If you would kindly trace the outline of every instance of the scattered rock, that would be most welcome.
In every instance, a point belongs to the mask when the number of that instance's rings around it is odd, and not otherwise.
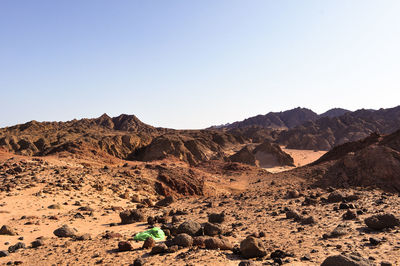
[[[0,250],[0,257],[5,257],[9,255],[9,252],[4,250]]]
[[[348,209],[350,210],[347,210],[347,212],[343,214],[342,218],[345,220],[352,220],[356,218],[357,216],[356,212],[352,210]]]
[[[328,197],[327,202],[331,203],[335,203],[340,202],[343,200],[343,195],[340,193],[336,191],[331,193],[330,193]]]
[[[300,197],[300,195],[299,191],[298,191],[294,189],[295,190],[289,190],[287,193],[287,198],[296,198]]]
[[[137,203],[141,203],[142,201],[141,197],[139,196],[141,195],[135,194],[133,196],[132,194],[131,201],[132,202]]]
[[[172,218],[172,223],[175,224],[180,222],[180,220],[178,216],[174,215]]]
[[[253,237],[248,237],[240,243],[240,250],[242,257],[247,258],[262,257],[266,255],[266,252],[262,242],[258,239]]]
[[[165,197],[165,198],[161,200],[156,203],[156,206],[161,207],[166,207],[173,203],[174,202],[174,198],[172,196],[169,196]]]
[[[13,253],[19,249],[23,249],[26,248],[25,244],[21,242],[19,242],[14,245],[9,247],[8,250],[9,253]]]
[[[375,246],[380,244],[381,242],[382,241],[376,238],[370,237],[369,240],[370,244]]]
[[[367,218],[364,220],[366,225],[371,229],[376,230],[381,230],[387,228],[392,228],[400,225],[400,220],[397,218],[392,214],[378,214]]]
[[[89,212],[94,212],[94,209],[88,206],[83,206],[77,209],[80,211]]]
[[[74,218],[79,219],[85,219],[85,217],[80,213],[76,213],[74,216]]]
[[[214,237],[209,237],[204,240],[205,248],[210,249],[228,250],[232,250],[233,248],[232,244],[226,239],[222,239]]]
[[[145,217],[143,213],[140,211],[135,209],[133,210],[128,210],[124,211],[119,214],[121,220],[121,224],[130,224],[132,223],[145,221]]]
[[[286,212],[286,218],[289,219],[300,220],[300,214],[295,211],[291,209],[287,209]]]
[[[120,241],[118,244],[118,251],[122,252],[129,251],[133,250],[133,248],[130,242],[124,241]]]
[[[191,236],[195,236],[199,234],[201,231],[201,227],[200,223],[190,220],[188,221],[186,221],[179,226],[178,229],[178,233],[183,233],[187,234]]]
[[[173,245],[169,247],[168,248],[167,252],[169,253],[173,253],[178,251],[179,250],[179,246],[177,245]]]
[[[272,259],[276,259],[277,258],[282,259],[287,257],[291,257],[294,255],[289,253],[288,253],[282,250],[278,250],[280,249],[273,251],[270,256]]]
[[[34,241],[31,243],[31,247],[33,248],[36,248],[44,245],[44,241],[42,239],[38,239]]]
[[[344,255],[333,255],[335,256],[330,256],[325,259],[321,265],[322,266],[370,266],[372,265],[369,261],[365,259],[355,255],[348,255],[350,256]]]
[[[183,233],[182,233],[178,235],[173,239],[173,243],[176,245],[183,247],[189,247],[193,245],[193,239],[190,235]]]
[[[160,254],[167,253],[168,251],[168,247],[164,244],[160,244],[155,246],[154,246],[151,251],[150,254],[154,255],[156,254]]]
[[[79,235],[75,237],[75,241],[76,240],[82,241],[89,240],[91,239],[91,235],[87,233],[81,235]]]
[[[255,262],[254,262],[250,260],[246,260],[248,261],[242,261],[237,265],[240,266],[256,266]]]
[[[0,235],[7,235],[14,236],[18,234],[10,227],[6,225],[3,225],[0,229]]]
[[[138,258],[134,260],[133,265],[134,266],[141,266],[145,265],[145,261],[141,258]]]
[[[144,249],[148,249],[152,248],[156,245],[156,241],[151,237],[150,237],[146,239],[143,244],[142,248]]]
[[[198,236],[193,238],[193,245],[198,247],[201,248],[205,248],[205,240],[209,238],[206,236]]]
[[[52,233],[58,237],[75,237],[77,232],[77,230],[73,228],[71,228],[67,225],[63,225],[63,226],[57,229]]]
[[[211,223],[223,223],[225,219],[225,214],[223,213],[210,213],[208,217],[208,221]]]
[[[339,224],[335,229],[328,234],[324,234],[323,237],[325,239],[331,238],[335,238],[346,235],[349,231],[348,226],[347,224]]]
[[[209,223],[205,223],[204,226],[204,234],[209,236],[213,236],[217,235],[222,234],[222,231],[221,227],[215,224]]]
[[[308,216],[310,217],[304,217],[300,219],[300,223],[304,225],[308,225],[315,224],[316,222],[313,216]]]
[[[108,239],[116,238],[120,238],[123,236],[119,233],[113,232],[106,232],[104,236],[103,237],[103,238]]]

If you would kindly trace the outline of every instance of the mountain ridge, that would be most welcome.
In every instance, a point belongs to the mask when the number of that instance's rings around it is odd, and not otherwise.
[[[229,129],[245,127],[250,126],[258,126],[263,128],[280,129],[289,129],[308,121],[314,121],[322,117],[334,117],[342,115],[351,111],[341,108],[333,108],[321,114],[318,114],[310,109],[302,107],[298,107],[291,109],[287,110],[278,112],[270,112],[264,115],[261,114],[247,118],[243,120],[210,127],[209,129]]]

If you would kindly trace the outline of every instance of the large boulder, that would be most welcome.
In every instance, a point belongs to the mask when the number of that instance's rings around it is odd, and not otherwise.
[[[176,245],[183,247],[189,247],[193,245],[193,239],[190,235],[183,233],[182,234],[178,234],[173,240],[173,243]]]
[[[133,250],[133,248],[130,242],[126,241],[120,241],[118,244],[118,251],[122,252],[129,251]]]
[[[225,219],[225,215],[222,211],[222,213],[213,213],[209,214],[208,219],[209,222],[212,223],[223,223]]]
[[[300,220],[301,217],[299,213],[294,210],[293,210],[289,208],[286,211],[286,218],[289,219]]]
[[[9,253],[13,253],[20,249],[25,249],[26,247],[26,246],[23,242],[20,242],[16,243],[16,244],[9,247],[8,250]]]
[[[178,229],[178,233],[183,233],[187,234],[191,236],[195,236],[200,234],[202,228],[200,223],[190,220],[188,221],[186,221],[179,226]]]
[[[18,234],[10,227],[6,225],[3,225],[0,229],[0,235],[8,235],[13,236]]]
[[[233,246],[227,239],[214,237],[208,237],[210,238],[206,238],[204,242],[205,246],[205,248],[210,249],[228,250],[232,250],[233,248]]]
[[[168,252],[168,248],[165,244],[161,243],[162,244],[159,244],[153,247],[150,253],[151,254],[153,255],[166,253]]]
[[[55,232],[52,233],[58,237],[75,237],[77,233],[77,230],[68,226],[69,225],[63,225],[63,226],[53,231]]]
[[[130,224],[132,223],[145,221],[145,216],[141,211],[137,210],[133,209],[135,210],[128,210],[124,211],[119,214],[121,220],[121,224]]]
[[[328,195],[327,202],[332,203],[334,203],[341,202],[343,199],[344,198],[342,194],[336,191],[333,192]]]
[[[209,236],[213,236],[218,235],[222,233],[222,228],[218,225],[210,223],[205,223],[204,226],[204,234]]]
[[[264,247],[262,242],[258,239],[253,237],[248,237],[240,243],[240,250],[242,257],[247,258],[262,257],[266,255],[266,251]]]
[[[155,240],[151,237],[148,237],[144,242],[142,248],[144,249],[148,249],[153,248],[156,244]]]
[[[373,264],[369,262],[369,261],[365,259],[355,255],[351,255],[347,256],[348,255],[334,255],[326,258],[321,265],[322,266],[372,266]]]
[[[375,230],[381,230],[387,228],[392,228],[400,225],[400,220],[392,214],[389,214],[385,213],[387,214],[382,214],[374,215],[365,219],[365,223],[368,227],[369,228]]]
[[[174,202],[174,200],[173,196],[168,196],[163,199],[157,202],[156,205],[158,207],[164,207],[168,206]]]
[[[344,224],[340,224],[329,233],[328,234],[324,234],[323,237],[324,239],[333,238],[338,238],[340,237],[348,234],[350,230],[349,225],[346,223],[342,223]]]

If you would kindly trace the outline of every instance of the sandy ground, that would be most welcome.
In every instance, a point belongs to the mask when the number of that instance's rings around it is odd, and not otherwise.
[[[8,157],[0,157],[1,162],[13,165],[21,161],[28,160],[28,164],[19,175],[24,176],[13,190],[0,192],[0,226],[6,224],[17,231],[17,236],[0,235],[0,250],[4,250],[18,242],[24,242],[27,247],[0,259],[0,265],[17,262],[25,265],[131,265],[136,258],[143,258],[150,265],[237,265],[244,259],[230,251],[200,249],[196,247],[181,249],[174,253],[158,255],[149,255],[150,250],[141,249],[142,243],[133,241],[132,237],[137,233],[150,227],[147,223],[143,222],[120,226],[119,214],[122,209],[135,209],[138,205],[107,189],[100,191],[93,189],[92,184],[100,178],[109,180],[117,186],[123,186],[127,177],[120,177],[114,173],[121,173],[121,166],[116,166],[108,171],[98,170],[89,172],[77,162],[51,158],[45,163],[30,162],[28,158],[17,157],[10,161]],[[262,232],[264,236],[259,237],[268,254],[265,258],[251,260],[257,265],[272,265],[273,261],[268,257],[274,250],[282,250],[293,255],[284,259],[284,265],[319,265],[329,255],[355,252],[379,265],[380,261],[388,261],[395,265],[400,265],[399,255],[400,249],[400,231],[397,229],[375,232],[368,231],[363,221],[367,217],[378,212],[389,212],[399,216],[400,197],[377,190],[346,189],[338,192],[345,194],[358,194],[360,199],[354,202],[355,210],[364,210],[355,220],[344,221],[342,215],[347,211],[338,208],[339,203],[327,204],[320,199],[330,195],[327,191],[317,188],[311,189],[306,180],[290,172],[271,174],[255,168],[244,174],[232,172],[221,176],[209,175],[206,182],[210,189],[217,191],[216,195],[184,197],[178,199],[168,207],[160,208],[147,207],[142,209],[146,216],[159,216],[174,210],[181,210],[185,213],[177,216],[179,221],[176,226],[184,221],[191,220],[201,223],[207,222],[208,214],[224,212],[227,219],[221,224],[226,240],[237,246],[249,235]],[[64,223],[77,229],[79,235],[90,234],[90,239],[80,241],[68,238],[58,238],[52,232]],[[312,216],[315,224],[303,224],[286,218],[285,208],[293,209],[305,217]],[[319,153],[292,150],[296,163],[307,163],[316,159]],[[345,224],[349,232],[343,236],[324,240],[321,235],[331,232],[338,224]],[[129,241],[135,250],[126,252],[117,252],[118,241]],[[70,189],[67,185],[71,177],[81,178],[86,180],[78,189]],[[32,241],[38,237],[43,237],[45,245],[38,248],[29,248]],[[122,235],[108,240],[103,238],[108,230]],[[296,189],[299,193],[298,198],[287,198],[287,192]],[[368,243],[371,236],[382,241],[379,245],[373,246]],[[24,178],[35,175],[38,181],[23,182]],[[303,204],[310,198],[316,198],[314,205]],[[132,189],[138,191],[139,183],[129,183]],[[78,210],[83,206],[91,207],[90,211]],[[60,207],[54,210],[48,207],[56,203]],[[140,192],[147,190],[150,194],[149,187],[140,187]],[[172,216],[168,216],[167,222],[171,223]],[[75,185],[76,181],[72,180],[70,184]]]
[[[290,170],[295,168],[298,167],[306,165],[315,161],[320,158],[320,157],[326,153],[326,151],[301,150],[289,149],[283,147],[285,146],[281,146],[281,149],[285,152],[289,154],[294,160],[295,167],[285,166],[280,166],[269,168],[264,168],[267,170],[272,173],[277,173]]]

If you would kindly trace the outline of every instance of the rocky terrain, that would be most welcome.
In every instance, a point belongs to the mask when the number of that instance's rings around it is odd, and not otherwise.
[[[84,154],[91,153],[96,156],[99,153],[108,154],[114,157],[123,158],[127,157],[133,150],[149,144],[153,136],[160,134],[161,129],[157,129],[143,123],[133,115],[122,115],[118,117],[111,118],[106,115],[103,115],[96,119],[90,119],[74,120],[66,122],[42,122],[32,121],[21,125],[0,129],[0,148],[22,155],[39,156],[48,155],[63,152],[74,153],[78,155],[83,152]]]
[[[305,122],[310,121],[314,121],[318,119],[319,115],[309,109],[299,107],[294,109],[282,112],[270,112],[265,115],[260,115],[253,117],[251,117],[239,122],[235,122],[231,124],[224,125],[219,127],[231,129],[236,128],[244,128],[250,126],[257,126],[262,128],[279,129],[285,129],[292,128]]]
[[[381,136],[377,134],[373,134],[367,138],[360,141],[347,143],[336,147],[316,161],[313,165],[318,166],[328,165],[323,174],[324,177],[322,181],[325,185],[331,185],[343,187],[356,186],[365,186],[378,187],[384,190],[394,192],[400,193],[400,130],[394,133],[386,136]]]
[[[400,130],[390,134],[372,134],[364,139],[339,145],[327,152],[288,149],[274,144],[270,140],[254,141],[245,135],[228,131],[210,130],[181,131],[157,128],[146,125],[133,116],[108,117],[104,115],[97,119],[45,123],[33,122],[0,130],[0,265],[11,265],[225,265],[399,265],[400,239]],[[134,239],[136,234],[155,227],[161,228],[166,236],[163,240],[138,241]]]
[[[254,145],[250,144],[246,146],[231,156],[229,157],[229,161],[243,163],[264,168],[271,168],[277,166],[294,166],[294,161],[292,157],[288,154],[283,151],[277,144],[272,144],[268,141],[266,141],[258,145]]]
[[[105,114],[98,118],[92,119],[73,120],[66,122],[40,122],[32,121],[21,125],[0,129],[0,149],[22,155],[35,156],[58,155],[74,156],[83,160],[88,158],[112,161],[116,158],[137,161],[148,161],[161,160],[169,157],[173,157],[193,165],[210,160],[218,160],[229,161],[229,157],[250,142],[245,136],[214,130],[177,130],[153,127],[145,124],[133,115],[123,115],[111,118]],[[284,152],[275,149],[271,149],[272,156],[281,157]],[[278,164],[282,161],[283,165],[287,164],[279,159]],[[260,142],[268,141],[260,138]]]
[[[336,146],[350,141],[354,141],[362,139],[368,136],[372,133],[388,134],[393,132],[400,128],[400,106],[393,108],[376,110],[359,110],[354,112],[350,112],[338,117],[323,117],[313,122],[309,122],[285,132],[278,137],[277,142],[290,148],[301,149],[305,149],[328,150]]]
[[[265,115],[260,115],[246,119],[243,121],[216,127],[216,129],[227,132],[236,136],[243,136],[246,140],[258,143],[265,139],[291,149],[323,150],[328,151],[334,147],[348,142],[360,140],[367,137],[372,133],[387,134],[392,133],[400,128],[400,106],[392,108],[375,110],[369,110],[363,109],[352,112],[341,108],[335,108],[319,115],[308,109],[303,108],[299,108],[277,113],[272,112]]]

